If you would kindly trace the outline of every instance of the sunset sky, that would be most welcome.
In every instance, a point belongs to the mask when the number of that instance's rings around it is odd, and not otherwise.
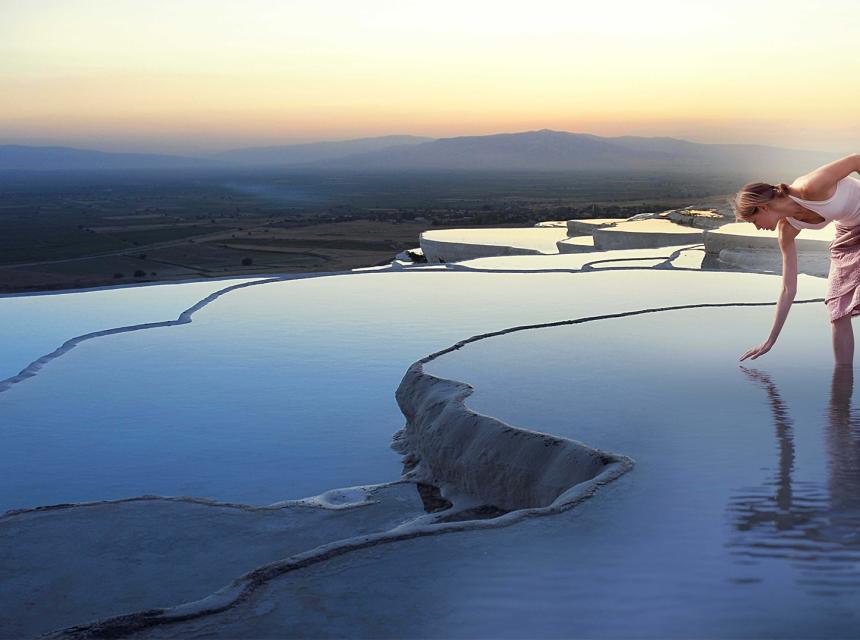
[[[819,2],[711,0],[642,0],[500,2],[478,1],[197,0],[141,1],[0,0],[0,143],[57,144],[100,149],[199,153],[237,147],[397,134],[444,136],[487,134],[545,128],[605,135],[673,136],[699,142],[738,142],[846,152],[860,152],[860,4],[855,0]]]

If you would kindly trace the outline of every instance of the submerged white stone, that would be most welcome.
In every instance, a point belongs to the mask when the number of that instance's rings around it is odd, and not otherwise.
[[[98,619],[159,607],[165,607],[204,598],[248,571],[272,561],[346,537],[345,532],[385,531],[424,513],[418,494],[409,482],[388,485],[348,488],[326,492],[319,496],[262,507],[188,498],[143,497],[134,499],[18,511],[0,517],[0,578],[3,588],[3,606],[0,610],[0,637],[26,637]]]

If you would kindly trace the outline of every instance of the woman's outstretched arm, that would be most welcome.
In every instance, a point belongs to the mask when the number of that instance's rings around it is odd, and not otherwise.
[[[799,232],[799,230],[790,225],[784,218],[779,223],[779,244],[783,259],[782,289],[778,300],[776,314],[771,332],[765,341],[749,350],[741,356],[740,361],[750,358],[755,359],[770,350],[775,343],[781,331],[797,292],[797,253],[795,239]]]
[[[769,339],[775,343],[784,323],[797,291],[798,268],[797,261],[797,252],[795,239],[800,231],[792,226],[783,218],[779,231],[779,244],[783,259],[782,289],[780,295],[776,316]]]
[[[860,173],[860,154],[855,153],[827,164],[799,178],[797,182],[803,197],[809,199],[818,199],[827,195],[835,184],[852,173],[856,172]]]

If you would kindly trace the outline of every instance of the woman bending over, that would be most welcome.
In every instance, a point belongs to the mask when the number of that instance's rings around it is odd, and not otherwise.
[[[832,329],[835,364],[853,364],[854,339],[851,318],[860,314],[860,209],[860,180],[849,174],[860,171],[860,154],[852,154],[823,166],[797,179],[790,185],[783,183],[776,185],[759,182],[748,183],[735,195],[736,220],[753,223],[758,229],[778,230],[779,245],[783,259],[782,288],[772,329],[767,339],[742,355],[740,360],[754,359],[769,351],[776,342],[797,291],[797,255],[795,239],[802,229],[821,229],[831,222],[835,222],[836,236],[829,246],[831,262],[825,299]]]

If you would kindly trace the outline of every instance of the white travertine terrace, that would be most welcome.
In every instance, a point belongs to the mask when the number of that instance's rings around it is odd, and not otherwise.
[[[557,241],[557,246],[559,253],[574,253],[593,252],[595,249],[593,236],[589,235],[580,235],[582,236],[569,237],[563,240]]]
[[[601,228],[613,226],[625,220],[621,218],[596,218],[592,219],[582,219],[568,220],[567,223],[568,234],[571,236],[582,234],[586,234],[590,235],[596,228]]]
[[[672,221],[688,225],[697,228],[709,229],[718,228],[727,223],[726,217],[712,210],[703,210],[692,208],[683,209],[670,210],[666,218]]]
[[[782,256],[778,242],[778,232],[766,229],[758,230],[751,223],[739,222],[725,225],[717,229],[704,231],[704,245],[708,253],[718,255],[721,262],[741,269],[760,270],[782,273]],[[825,278],[829,271],[830,262],[829,245],[835,237],[835,225],[828,225],[821,229],[803,229],[795,240],[798,257],[798,272]]]
[[[704,241],[707,252],[718,253],[723,249],[773,249],[778,250],[778,232],[767,229],[758,230],[750,223],[740,222],[726,224],[715,230],[705,230],[704,235]],[[835,238],[835,226],[828,225],[822,229],[805,229],[796,237],[795,241],[798,251],[818,251],[827,254],[828,244]]]
[[[745,270],[750,270],[770,272],[778,274],[782,272],[783,257],[779,249],[742,249],[725,248],[719,251],[719,261],[723,264]],[[797,272],[820,277],[827,277],[830,266],[829,254],[821,251],[797,251]]]
[[[782,270],[782,258],[775,231],[759,230],[749,223],[737,223],[714,211],[690,207],[657,213],[640,214],[625,220],[611,218],[567,220],[567,234],[556,238],[554,251],[548,242],[561,227],[555,223],[529,228],[442,229],[425,232],[421,237],[421,244],[430,263],[464,262],[482,258],[519,255],[590,254],[597,251],[610,251],[702,245],[708,257],[695,263],[695,268],[730,268],[777,273]],[[835,227],[829,225],[821,230],[806,229],[795,239],[798,252],[798,272],[825,278],[829,271],[829,244],[834,239]]]
[[[567,229],[559,227],[524,227],[519,228],[444,229],[424,231],[420,236],[420,245],[428,262],[451,262],[465,259],[501,255],[520,255],[558,253],[556,242],[567,237]]]
[[[656,249],[642,249],[595,251],[570,253],[564,252],[560,254],[522,257],[518,256],[501,256],[464,260],[447,266],[451,270],[508,270],[520,272],[582,270],[609,268],[616,264],[647,266],[655,266],[651,262],[663,263],[674,268],[690,268],[699,270],[704,256],[703,245],[694,243],[660,247]]]
[[[455,262],[484,257],[512,255],[532,255],[643,248],[657,248],[667,246],[702,242],[702,230],[687,224],[680,224],[667,217],[678,211],[673,210],[660,214],[641,214],[633,220],[615,219],[588,219],[567,221],[566,228],[556,224],[522,228],[443,229],[426,231],[420,235],[421,249],[430,263]],[[682,216],[678,219],[692,220],[697,218],[692,210],[689,216]],[[717,214],[710,214],[709,221]]]
[[[595,248],[604,250],[611,249],[656,248],[663,246],[702,242],[702,230],[679,224],[670,220],[660,219],[651,219],[628,222],[622,222],[614,226],[596,229],[593,234]]]

